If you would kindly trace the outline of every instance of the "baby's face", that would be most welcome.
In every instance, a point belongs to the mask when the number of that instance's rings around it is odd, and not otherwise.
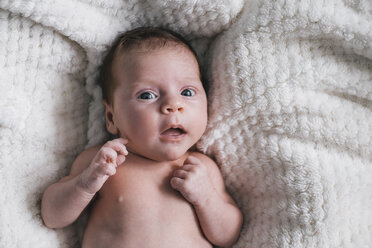
[[[171,48],[163,48],[150,52],[131,51],[119,57],[113,65],[114,79],[117,83],[113,96],[113,106],[112,111],[114,123],[121,136],[128,139],[127,147],[129,151],[156,161],[172,161],[181,157],[191,147],[197,142],[204,132],[207,124],[207,98],[200,77],[198,64],[192,53],[183,47],[175,47]]]

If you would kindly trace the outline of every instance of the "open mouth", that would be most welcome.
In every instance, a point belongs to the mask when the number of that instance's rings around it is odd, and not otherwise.
[[[161,133],[162,136],[171,136],[176,137],[181,136],[185,134],[186,134],[185,130],[181,128],[177,127],[179,128],[170,128]]]
[[[182,125],[170,125],[165,130],[161,132],[160,136],[161,140],[165,141],[166,142],[178,142],[184,139],[187,134],[187,132]]]

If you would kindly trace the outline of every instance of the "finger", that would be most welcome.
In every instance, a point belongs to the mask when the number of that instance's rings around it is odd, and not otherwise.
[[[124,155],[128,155],[128,152],[125,145],[127,142],[127,140],[120,138],[118,139],[116,139],[111,141],[112,143],[110,144],[114,145],[111,147],[116,151]]]
[[[173,174],[173,176],[181,179],[186,179],[188,174],[188,172],[184,170],[175,170]]]
[[[111,165],[112,166],[108,165],[106,169],[106,173],[105,174],[109,176],[112,176],[116,174],[116,170],[115,166]]]
[[[200,164],[201,162],[199,159],[194,156],[190,155],[190,157],[189,155],[185,161],[185,163],[194,164]]]
[[[125,156],[128,155],[128,152],[124,144],[119,142],[118,140],[113,140],[108,142],[104,145],[107,147],[109,147],[114,150],[120,154],[125,155]]]
[[[123,144],[124,144],[124,145],[128,143],[128,139],[124,138],[120,138],[122,137],[115,139],[116,140],[117,140]]]
[[[114,164],[108,163],[107,164],[103,164],[98,168],[97,173],[101,175],[106,175],[110,176],[115,174],[116,173],[116,169]]]
[[[185,164],[180,168],[183,170],[189,172],[193,170],[194,166],[193,164]]]
[[[179,191],[181,189],[184,182],[184,180],[180,178],[176,177],[172,177],[170,181],[171,187],[174,189]]]
[[[117,152],[111,148],[107,147],[102,147],[100,151],[101,157],[106,162],[112,163],[112,162],[116,161],[116,159],[118,156]]]
[[[116,140],[122,144],[125,145],[128,143],[128,139],[120,138],[116,139],[114,140]]]
[[[119,165],[120,165],[125,161],[126,157],[122,155],[118,155],[117,159],[116,160],[116,164]]]

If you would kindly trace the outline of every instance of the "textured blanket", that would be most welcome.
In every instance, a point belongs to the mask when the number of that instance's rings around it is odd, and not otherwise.
[[[104,127],[101,92],[96,83],[97,69],[108,46],[118,33],[140,26],[154,25],[171,28],[185,35],[197,49],[209,82],[209,123],[206,133],[198,144],[199,149],[213,157],[220,167],[228,189],[244,213],[244,225],[236,247],[372,247],[372,2],[368,0],[234,0],[228,1],[210,0],[0,0],[0,183],[2,202],[0,206],[0,247],[78,248],[83,225],[78,223],[62,230],[51,230],[43,226],[40,216],[40,198],[46,187],[68,173],[74,157],[86,147],[104,141],[107,137]]]

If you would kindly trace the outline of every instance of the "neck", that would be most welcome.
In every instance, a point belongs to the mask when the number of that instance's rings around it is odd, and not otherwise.
[[[186,160],[189,155],[189,153],[188,151],[184,154],[178,158],[174,160],[157,160],[149,158],[143,155],[136,152],[129,148],[127,148],[129,154],[127,155],[132,157],[143,160],[152,164],[156,164],[169,163],[183,165],[185,160]]]

